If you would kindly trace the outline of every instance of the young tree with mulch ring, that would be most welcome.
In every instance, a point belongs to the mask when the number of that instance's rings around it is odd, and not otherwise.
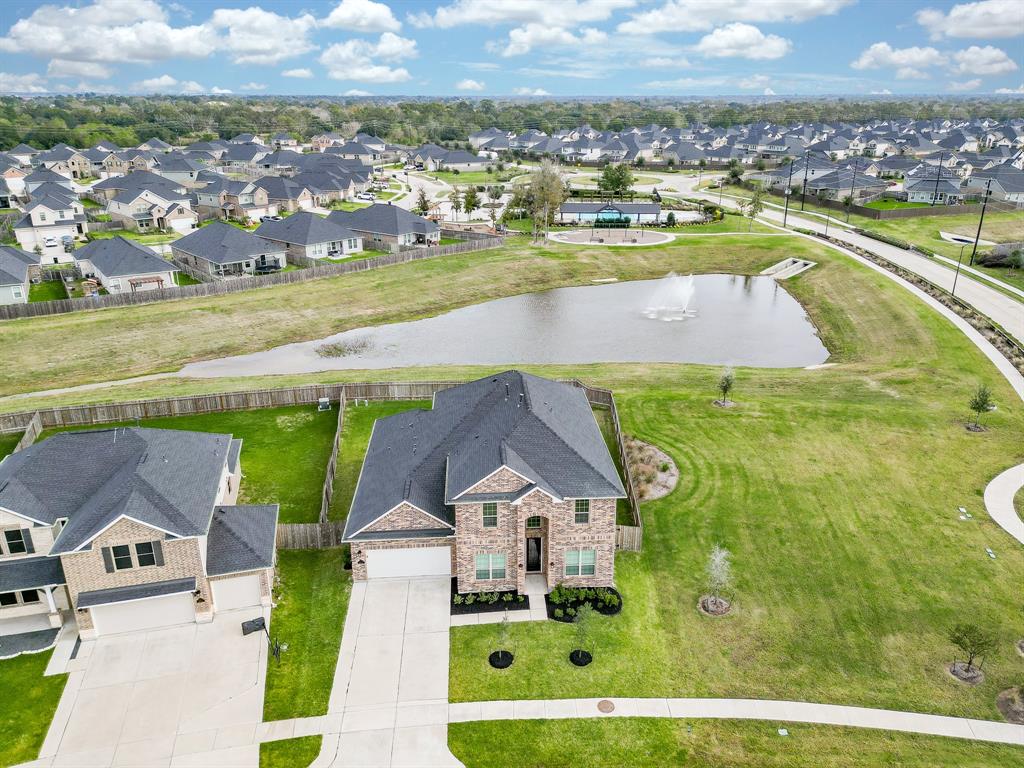
[[[721,397],[712,403],[719,407],[730,407],[735,404],[728,397],[734,386],[735,378],[732,370],[726,369],[722,374],[717,384]]]
[[[981,384],[974,393],[969,402],[970,409],[975,413],[975,419],[973,423],[966,426],[970,431],[979,432],[986,430],[980,424],[980,416],[984,413],[992,409],[993,403],[991,392],[986,384]]]
[[[731,561],[731,555],[728,550],[716,544],[711,551],[706,568],[707,578],[707,593],[699,599],[699,608],[708,615],[719,616],[726,614],[731,610],[731,603],[725,596],[731,589],[732,582]]]
[[[512,665],[514,658],[514,654],[508,649],[510,645],[510,624],[508,610],[506,609],[502,620],[498,625],[498,649],[490,654],[489,658],[489,662],[492,667],[498,669],[505,669]]]
[[[590,664],[593,658],[592,649],[592,630],[594,610],[588,602],[578,608],[575,620],[575,634],[576,648],[570,652],[569,659],[575,666],[582,667]]]
[[[948,671],[959,680],[973,685],[982,681],[984,677],[982,670],[984,657],[993,651],[996,645],[996,639],[994,633],[977,625],[969,623],[958,623],[949,631],[948,640],[967,657],[965,661],[958,661],[955,657]],[[977,666],[973,664],[980,656],[982,663]]]

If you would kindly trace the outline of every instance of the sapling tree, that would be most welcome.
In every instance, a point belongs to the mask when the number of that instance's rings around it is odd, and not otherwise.
[[[673,211],[669,211],[666,218],[666,225],[673,228],[676,224],[676,216]]]
[[[764,204],[763,201],[763,193],[759,190],[755,190],[746,207],[747,216],[749,217],[748,232],[752,229],[752,225],[757,216],[763,211]]]
[[[725,612],[729,607],[729,602],[725,596],[730,591],[732,582],[731,554],[728,550],[716,544],[712,549],[706,566],[707,586],[708,593],[705,599],[705,607],[712,612]]]
[[[991,393],[986,384],[980,384],[969,401],[969,407],[975,414],[975,420],[973,426],[976,430],[980,428],[980,418],[982,413],[991,410],[993,403]]]
[[[585,651],[592,651],[592,634],[594,615],[594,610],[589,603],[585,603],[577,609],[575,620],[576,650]]]
[[[465,189],[463,197],[463,207],[467,215],[467,218],[471,218],[473,212],[481,207],[481,201],[478,192],[474,186],[470,186]]]
[[[983,665],[985,656],[992,652],[996,645],[996,639],[994,633],[979,626],[971,623],[959,623],[950,629],[948,636],[949,641],[966,656],[966,662],[965,672],[970,673],[974,671],[974,661],[980,657]],[[958,662],[954,658],[954,667]]]
[[[734,373],[729,369],[725,369],[719,379],[717,386],[721,396],[720,401],[723,404],[729,403],[729,395],[734,386]]]
[[[506,654],[510,654],[509,645],[510,647],[510,624],[508,610],[506,609],[502,620],[498,625],[498,648],[499,658],[503,661]]]
[[[450,195],[450,201],[453,212],[455,214],[454,219],[458,221],[458,214],[461,212],[463,203],[462,200],[462,194],[460,188],[456,186],[453,189]]]
[[[428,196],[424,187],[420,187],[418,193],[416,207],[420,214],[425,216],[429,211],[430,205]]]

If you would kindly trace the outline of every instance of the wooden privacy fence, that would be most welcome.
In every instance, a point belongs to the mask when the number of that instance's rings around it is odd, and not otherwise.
[[[132,306],[170,300],[214,296],[277,285],[301,283],[306,281],[365,271],[432,258],[500,247],[505,239],[495,236],[489,236],[483,239],[470,239],[454,244],[415,249],[368,258],[264,275],[234,278],[186,286],[174,287],[139,292],[21,304],[0,305],[0,320],[4,320],[69,313],[77,311]]]
[[[642,548],[642,536],[643,530],[641,526],[632,526],[616,525],[616,540],[615,545],[617,550],[634,551],[640,552]]]
[[[14,449],[15,453],[24,449],[33,444],[42,431],[42,425],[40,416],[37,411],[31,417],[26,427],[22,437]]]
[[[322,493],[322,504],[319,519],[320,523],[327,523],[329,510],[333,495],[333,486],[339,452],[345,412],[346,401],[343,391],[339,398],[337,423],[332,446],[332,451],[326,467],[326,473]]]
[[[342,546],[344,524],[340,522],[321,522],[319,523],[277,524],[277,541],[276,545],[278,549],[318,549]]]

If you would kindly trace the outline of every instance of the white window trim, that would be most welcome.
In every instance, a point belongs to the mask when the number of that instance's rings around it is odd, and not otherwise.
[[[508,572],[508,559],[506,553],[479,552],[474,555],[474,578],[478,581],[492,581],[506,579]],[[478,574],[480,569],[477,564],[477,558],[488,557],[488,577],[482,579]],[[504,562],[502,568],[504,575],[495,577],[494,573],[496,569],[494,565],[494,558],[502,558]]]
[[[583,577],[596,575],[597,557],[597,552],[596,548],[584,547],[573,547],[565,550],[565,555],[563,563],[563,574],[567,577]],[[594,573],[583,574],[582,570],[583,566],[582,559],[582,552],[593,552],[594,556],[593,569],[594,567]],[[568,553],[573,552],[578,553],[576,569],[578,569],[578,573],[572,574],[568,573],[569,564],[568,563]]]

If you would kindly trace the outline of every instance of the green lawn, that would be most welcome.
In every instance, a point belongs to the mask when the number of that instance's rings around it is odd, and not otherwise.
[[[472,184],[495,184],[508,182],[515,177],[522,174],[522,169],[512,167],[500,172],[494,171],[490,173],[486,171],[446,172],[441,171],[433,172],[416,172],[420,175],[442,181],[457,186]]]
[[[150,233],[143,233],[133,230],[110,230],[98,232],[90,232],[88,237],[92,240],[101,239],[109,239],[120,236],[134,241],[144,245],[150,245],[171,243],[180,237],[181,235],[177,233],[164,233],[160,232]]]
[[[349,403],[346,408],[332,499],[329,512],[329,516],[332,521],[341,521],[345,519],[349,510],[374,423],[377,419],[415,408],[429,408],[431,404],[427,401],[388,401],[384,402],[372,402],[367,406]]]
[[[11,453],[20,441],[23,433],[6,433],[4,434],[0,434],[0,460]]]
[[[104,207],[101,204],[89,198],[81,198],[80,202],[85,209],[94,209]]]
[[[1012,644],[1020,637],[1019,586],[1024,576],[1024,550],[984,515],[982,491],[992,477],[1024,457],[1024,408],[1003,379],[959,331],[886,278],[847,260],[825,256],[826,262],[786,284],[808,309],[838,367],[822,371],[738,370],[733,410],[711,407],[718,371],[697,366],[616,368],[620,375],[578,373],[579,377],[614,388],[624,430],[669,452],[681,470],[680,486],[666,498],[645,503],[643,553],[621,553],[616,560],[616,582],[625,600],[621,615],[598,621],[594,664],[579,670],[567,663],[573,629],[555,622],[514,624],[511,629],[518,661],[506,672],[492,670],[485,659],[495,643],[493,626],[459,627],[452,631],[450,694],[453,700],[620,696],[714,696],[798,699],[997,719],[996,692],[1020,682],[1021,666]],[[943,669],[953,651],[945,637],[950,625],[968,618],[994,630],[1001,649],[986,660],[986,682],[970,688],[954,683]],[[736,610],[725,619],[707,620],[696,611],[708,552],[717,542],[733,552]],[[999,409],[986,417],[991,430],[978,436],[963,429],[969,394],[980,380],[995,388]],[[975,512],[971,522],[956,519],[959,504]],[[984,548],[993,547],[999,558],[989,559]]]
[[[893,199],[886,198],[865,204],[864,207],[879,210],[893,210],[915,208],[929,207],[928,203],[898,201]]]
[[[202,281],[197,280],[186,273],[182,271],[174,272],[175,281],[175,285],[180,286],[185,286],[198,284]]]
[[[599,174],[587,174],[580,176],[575,176],[571,178],[572,186],[576,187],[591,188],[596,188],[599,177]],[[634,173],[633,180],[633,185],[655,185],[662,184],[662,179],[657,177],[641,175]]]
[[[322,736],[316,735],[262,743],[260,747],[260,768],[305,768],[318,756],[321,747]]]
[[[73,282],[67,284],[68,293],[70,298],[82,298],[86,296],[83,290],[84,279],[78,279]],[[107,295],[108,291],[101,286],[98,289],[99,295]]]
[[[337,548],[320,550],[282,550],[278,552],[278,572],[280,583],[275,590],[276,605],[271,615],[270,634],[288,646],[279,663],[271,658],[268,663],[263,716],[264,721],[326,715],[351,587],[351,576],[343,567],[343,549]]]
[[[47,652],[28,654],[0,661],[0,691],[4,691],[3,705],[0,709],[0,731],[4,736],[0,741],[0,765],[9,766],[36,759],[45,737],[67,680],[66,673],[47,677],[43,675],[53,651]],[[18,695],[11,695],[15,690]]]
[[[368,207],[369,207],[370,203],[364,202],[341,200],[343,201],[333,201],[326,207],[332,210],[353,211]]]
[[[241,460],[243,474],[239,503],[253,504],[280,503],[280,523],[315,522],[319,516],[325,468],[331,451],[336,422],[336,412],[317,412],[314,406],[291,407],[259,409],[142,420],[140,424],[145,427],[190,430],[230,434],[243,440]],[[54,433],[48,430],[44,436]]]
[[[978,743],[966,740],[850,728],[789,723],[635,718],[617,719],[502,721],[449,724],[449,747],[470,768],[503,768],[512,764],[522,768],[556,768],[585,765],[597,768],[641,768],[682,765],[691,768],[822,768],[876,768],[883,765],[904,768],[931,768],[951,765],[960,768],[1003,768],[1024,763],[1024,747]],[[777,731],[783,726],[790,734],[784,738]]]
[[[442,237],[439,242],[439,245],[450,245],[459,243],[464,242],[462,238]]]
[[[38,302],[60,300],[67,298],[67,294],[61,280],[51,280],[49,281],[41,281],[37,283],[30,283],[29,294],[29,302]]]
[[[623,468],[616,441],[611,413],[608,409],[595,407],[593,411],[596,419],[620,477],[624,477]],[[631,526],[635,524],[631,513],[629,501],[625,498],[616,500],[616,524]]]

